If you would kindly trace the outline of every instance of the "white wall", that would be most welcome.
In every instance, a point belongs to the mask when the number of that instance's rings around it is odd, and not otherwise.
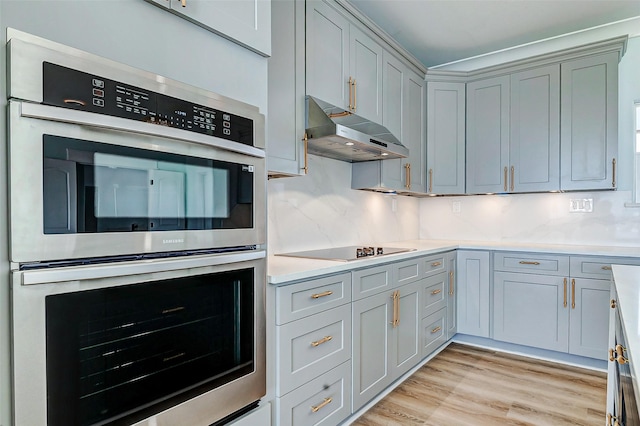
[[[634,101],[640,98],[640,36],[629,39],[626,53],[619,64],[619,102],[618,191],[553,194],[535,194],[430,198],[420,201],[420,239],[456,239],[571,244],[586,244],[640,247],[640,208],[625,208],[623,204],[632,201],[634,144]],[[573,198],[593,198],[594,208],[593,213],[569,213],[569,201]],[[452,202],[460,202],[461,213],[452,213]]]
[[[381,242],[417,238],[419,229],[419,200],[415,198],[387,195],[350,189],[351,183],[351,164],[326,158],[309,155],[309,175],[301,177],[273,179],[268,182],[268,237],[270,254],[335,246],[370,244]]]

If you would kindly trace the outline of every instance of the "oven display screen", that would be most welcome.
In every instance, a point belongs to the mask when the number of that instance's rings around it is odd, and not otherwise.
[[[43,103],[51,105],[97,113],[151,123],[191,131],[253,146],[253,123],[251,119],[147,90],[137,87],[43,61]]]

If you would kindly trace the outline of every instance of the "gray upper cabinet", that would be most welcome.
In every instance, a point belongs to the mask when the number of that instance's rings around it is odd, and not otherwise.
[[[403,167],[405,171],[404,176],[404,187],[411,192],[423,193],[426,191],[426,90],[424,78],[407,69],[404,87],[405,91],[403,106],[403,134],[402,143],[409,149],[410,153],[408,159],[403,159],[404,163]]]
[[[383,119],[382,123],[398,140],[402,140],[402,123],[405,76],[407,71],[406,66],[400,62],[397,58],[387,51],[383,51]]]
[[[510,133],[509,154],[510,192],[530,192],[559,190],[559,158],[560,152],[559,139],[560,77],[559,64],[543,67],[512,74],[510,85],[511,96],[510,105]]]
[[[605,54],[593,56],[561,63],[561,94],[562,98],[561,117],[562,172],[561,181],[561,190],[616,189],[617,126],[618,88],[618,51]]]
[[[247,0],[243,1],[231,0],[145,0],[168,9],[173,13],[264,56],[271,56],[271,0]]]
[[[352,112],[377,123],[382,123],[382,97],[383,55],[382,47],[353,25],[350,25],[350,67],[349,77],[351,81],[351,91],[350,104]]]
[[[429,81],[427,87],[427,192],[431,194],[465,194],[465,189],[465,83],[457,82],[441,82]]]
[[[279,29],[273,33],[272,55],[268,62],[268,92],[277,96],[268,96],[268,110],[277,113],[268,114],[267,137],[267,166],[270,176],[293,176],[305,173],[304,147],[303,142],[305,125],[305,0],[275,1],[271,3],[272,11],[272,27]]]
[[[472,82],[467,84],[467,147],[466,188],[466,192],[471,194],[484,193],[508,192],[509,144],[509,104],[510,100],[509,91],[510,80],[509,76],[501,76]]]

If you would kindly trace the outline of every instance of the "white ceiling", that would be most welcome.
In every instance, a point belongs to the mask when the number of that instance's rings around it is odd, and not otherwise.
[[[425,65],[429,67],[475,56],[629,18],[640,16],[640,0],[348,0],[356,7],[369,17]]]

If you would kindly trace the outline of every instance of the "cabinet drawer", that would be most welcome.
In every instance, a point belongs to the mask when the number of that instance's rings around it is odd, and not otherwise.
[[[449,287],[448,274],[444,272],[426,279],[422,283],[422,313],[421,317],[424,317],[438,311],[442,308],[446,306]]]
[[[276,323],[279,325],[330,309],[351,302],[351,274],[348,272],[342,274],[320,278],[290,285],[280,286],[276,288]]]
[[[433,351],[446,342],[446,308],[442,308],[442,309],[422,319],[422,356],[425,357],[432,353]]]
[[[494,256],[494,270],[499,271],[530,273],[542,273],[546,275],[552,275],[569,276],[569,256],[557,255],[548,255],[529,253],[496,252]]]
[[[353,294],[353,300],[357,300],[366,297],[388,290],[396,286],[394,283],[392,271],[394,267],[391,265],[386,265],[382,266],[352,271]]]
[[[429,276],[445,271],[447,267],[447,262],[446,264],[447,257],[447,253],[427,257],[422,259],[423,271],[423,276]]]
[[[615,264],[626,265],[635,265],[640,266],[640,259],[619,257],[601,257],[579,256],[571,256],[570,263],[571,277],[582,278],[607,279],[612,279],[611,265]]]
[[[419,280],[421,277],[420,267],[421,259],[417,258],[392,264],[393,273],[398,285],[402,285],[410,283]]]
[[[349,416],[351,412],[351,362],[346,362],[304,385],[282,398],[277,398],[277,415],[276,424],[284,426],[336,425]]]
[[[277,395],[281,396],[285,394],[351,358],[351,305],[346,305],[277,327],[278,368]]]

